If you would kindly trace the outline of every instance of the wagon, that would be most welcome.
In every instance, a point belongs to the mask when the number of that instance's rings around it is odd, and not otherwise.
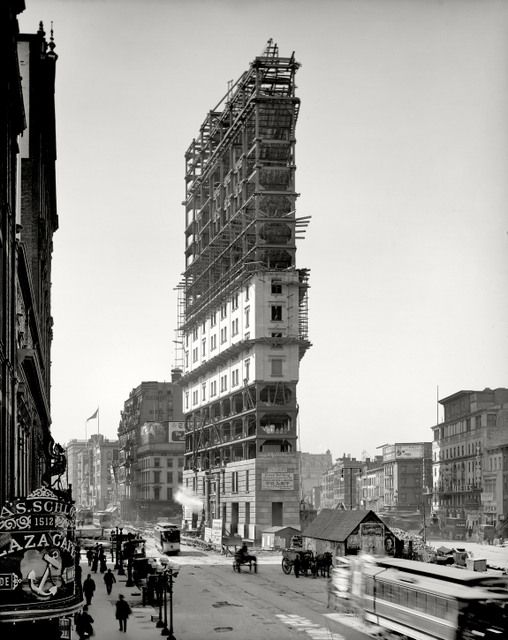
[[[282,565],[282,571],[286,574],[290,574],[294,566],[295,559],[298,555],[300,562],[300,570],[302,574],[307,574],[307,572],[311,567],[312,562],[314,558],[312,550],[306,550],[295,548],[288,548],[283,550]]]

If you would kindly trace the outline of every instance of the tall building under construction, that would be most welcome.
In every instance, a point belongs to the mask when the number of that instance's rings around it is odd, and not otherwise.
[[[296,241],[304,232],[309,217],[296,217],[295,165],[295,130],[300,103],[295,94],[295,75],[299,67],[294,57],[280,57],[277,45],[270,41],[262,55],[255,59],[214,109],[209,112],[186,153],[185,246],[185,272],[180,288],[179,322],[184,370],[182,381],[186,440],[183,488],[201,500],[203,508],[194,513],[194,522],[223,527],[224,532],[259,541],[262,531],[274,525],[299,525],[300,494],[297,451],[297,388],[300,361],[308,347],[308,269],[296,268]]]

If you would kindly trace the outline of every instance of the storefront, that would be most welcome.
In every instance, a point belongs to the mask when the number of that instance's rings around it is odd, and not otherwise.
[[[75,508],[68,493],[42,487],[25,497],[3,505],[0,512],[0,631],[3,637],[20,639],[39,637],[49,640],[64,638],[73,639],[73,614],[82,607],[81,580],[79,562],[79,550],[75,541]]]

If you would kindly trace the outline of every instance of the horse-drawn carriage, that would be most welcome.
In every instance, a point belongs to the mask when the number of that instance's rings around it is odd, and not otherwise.
[[[288,548],[283,550],[282,565],[282,571],[288,576],[293,570],[297,578],[300,574],[306,576],[310,574],[315,578],[319,575],[329,577],[332,564],[332,554],[329,552],[315,555],[311,550],[304,550],[300,548]]]
[[[240,573],[242,565],[248,565],[251,572],[253,568],[255,573],[257,573],[257,557],[248,553],[246,547],[242,546],[239,550],[236,550],[234,554],[233,565],[233,571]]]

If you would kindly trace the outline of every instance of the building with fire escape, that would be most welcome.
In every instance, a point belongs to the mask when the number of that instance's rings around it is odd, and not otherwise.
[[[185,155],[185,272],[180,288],[179,328],[183,350],[184,373],[182,380],[185,421],[185,451],[184,488],[203,501],[203,511],[193,516],[205,525],[221,519],[224,531],[259,540],[264,528],[282,525],[299,525],[299,487],[297,446],[297,388],[300,361],[308,347],[308,269],[296,268],[296,240],[302,237],[309,217],[296,218],[295,161],[295,130],[300,104],[295,94],[295,75],[299,66],[294,57],[280,57],[277,45],[269,41],[264,53],[256,58],[206,117]]]
[[[432,427],[434,435],[433,446],[433,509],[444,524],[449,519],[459,519],[464,521],[464,527],[472,533],[476,533],[481,525],[492,524],[502,530],[508,518],[507,505],[508,486],[506,482],[508,465],[506,450],[508,443],[508,388],[491,389],[487,388],[482,391],[462,390],[439,401],[444,409],[444,421]]]

